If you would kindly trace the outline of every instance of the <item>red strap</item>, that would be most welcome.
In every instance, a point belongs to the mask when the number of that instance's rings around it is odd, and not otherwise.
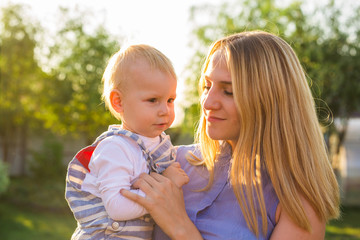
[[[89,146],[85,148],[84,148],[77,153],[76,157],[85,168],[90,172],[90,169],[88,167],[91,157],[96,147],[97,146]]]

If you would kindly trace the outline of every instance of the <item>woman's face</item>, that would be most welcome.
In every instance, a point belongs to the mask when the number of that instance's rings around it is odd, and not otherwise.
[[[234,147],[238,139],[240,128],[240,122],[233,96],[232,81],[227,65],[225,57],[219,49],[213,55],[210,60],[208,67],[205,73],[204,80],[205,78],[204,90],[201,97],[201,104],[206,120],[206,131],[209,137],[214,140],[226,140]]]

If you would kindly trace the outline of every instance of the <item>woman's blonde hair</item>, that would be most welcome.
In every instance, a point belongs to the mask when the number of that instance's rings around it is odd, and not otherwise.
[[[164,54],[155,48],[151,46],[143,44],[139,44],[133,45],[126,46],[121,49],[117,52],[110,58],[107,66],[104,72],[102,79],[103,85],[103,89],[102,98],[106,106],[115,118],[121,120],[119,113],[115,111],[110,102],[110,95],[111,91],[115,89],[122,90],[126,87],[126,83],[132,80],[129,74],[129,69],[131,65],[136,64],[136,60],[141,59],[145,60],[149,64],[152,69],[157,69],[170,75],[176,79],[175,71],[171,62]]]
[[[299,227],[311,232],[311,227],[305,213],[300,196],[304,197],[311,205],[320,219],[326,221],[339,216],[339,194],[338,185],[329,160],[324,140],[316,114],[314,101],[304,72],[300,63],[292,48],[281,38],[266,32],[258,31],[252,31],[232,35],[216,41],[211,47],[203,67],[202,74],[206,72],[210,59],[216,51],[220,50],[224,54],[232,80],[233,94],[239,116],[241,129],[239,133],[239,137],[232,153],[233,160],[230,172],[230,179],[237,199],[249,227],[258,237],[260,232],[256,211],[260,210],[262,221],[262,233],[266,233],[268,224],[262,187],[260,165],[265,167],[283,209]],[[211,187],[214,176],[214,167],[215,159],[220,150],[219,141],[210,139],[206,133],[206,121],[203,112],[196,135],[196,140],[199,144],[203,159],[200,163],[205,164],[211,174],[207,188]],[[199,90],[202,95],[205,78],[201,78],[199,84]]]

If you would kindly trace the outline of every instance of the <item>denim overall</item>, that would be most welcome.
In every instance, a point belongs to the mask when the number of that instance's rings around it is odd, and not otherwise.
[[[174,162],[176,153],[171,143],[169,136],[164,133],[161,134],[161,141],[157,147],[151,152],[145,147],[143,142],[138,135],[123,129],[118,126],[110,126],[109,130],[100,135],[93,144],[80,150],[75,156],[69,164],[66,180],[66,184],[65,197],[77,221],[78,225],[71,239],[118,239],[151,239],[152,232],[154,226],[154,222],[149,214],[143,216],[139,218],[126,221],[116,221],[110,218],[105,209],[102,199],[88,192],[81,190],[81,186],[85,178],[86,173],[90,172],[88,165],[92,155],[98,143],[107,137],[115,135],[126,136],[130,138],[138,144],[143,152],[150,170],[159,173],[166,169],[170,164]]]

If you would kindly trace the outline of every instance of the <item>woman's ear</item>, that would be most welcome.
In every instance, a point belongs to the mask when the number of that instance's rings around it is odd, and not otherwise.
[[[111,91],[110,96],[110,102],[112,107],[116,112],[121,113],[123,112],[122,95],[120,91],[115,89]]]

